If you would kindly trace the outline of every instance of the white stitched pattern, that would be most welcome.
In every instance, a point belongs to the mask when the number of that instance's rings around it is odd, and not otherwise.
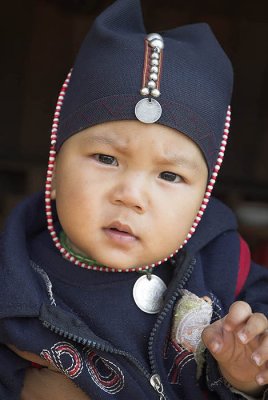
[[[52,284],[46,272],[40,267],[31,260],[30,259],[30,264],[33,269],[41,276],[45,283],[48,294],[50,300],[50,304],[56,306],[56,303],[53,295],[52,288]]]

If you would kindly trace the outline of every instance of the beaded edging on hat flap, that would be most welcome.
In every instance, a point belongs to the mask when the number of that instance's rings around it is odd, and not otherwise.
[[[217,160],[215,165],[205,192],[204,198],[190,230],[183,243],[178,249],[164,259],[152,264],[141,267],[132,267],[125,269],[117,269],[106,266],[90,265],[78,260],[75,256],[69,253],[61,244],[56,232],[54,225],[52,211],[52,202],[51,198],[52,180],[56,156],[56,150],[57,136],[60,114],[66,91],[67,90],[71,75],[71,70],[63,85],[59,94],[54,115],[51,133],[51,141],[46,179],[45,192],[45,205],[47,222],[47,226],[50,234],[55,245],[66,259],[78,266],[87,269],[108,272],[137,272],[149,270],[156,266],[161,264],[174,256],[188,241],[194,233],[200,221],[207,206],[223,160],[228,137],[231,118],[231,111],[230,106],[228,106],[222,138]]]

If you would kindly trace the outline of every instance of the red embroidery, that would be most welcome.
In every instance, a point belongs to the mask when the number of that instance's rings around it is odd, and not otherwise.
[[[71,344],[67,342],[58,342],[49,350],[45,349],[40,353],[41,357],[50,362],[54,366],[63,372],[67,376],[71,379],[75,379],[82,372],[83,368],[83,361],[81,356],[78,350]]]
[[[124,385],[124,376],[120,368],[110,361],[97,355],[93,350],[86,350],[86,365],[89,373],[92,379],[98,387],[107,393],[113,395],[119,392],[123,389]]]
[[[175,341],[171,341],[171,344],[173,348],[174,348],[176,352],[176,356],[174,358],[173,363],[168,375],[169,381],[172,384],[180,384],[180,377],[182,369],[190,362],[195,359],[194,358],[194,354],[183,348],[177,343]]]
[[[41,353],[41,357],[48,361],[71,379],[75,379],[82,373],[85,364],[89,375],[97,386],[102,390],[112,395],[122,390],[124,386],[124,376],[120,368],[110,361],[101,357],[96,353],[86,347],[80,351],[70,343],[66,342],[59,342],[52,346],[50,350],[44,349]]]

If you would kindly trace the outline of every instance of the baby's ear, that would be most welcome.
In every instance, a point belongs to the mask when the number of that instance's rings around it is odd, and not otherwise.
[[[54,200],[56,199],[56,162],[54,165],[53,176],[52,174],[51,189],[51,199]]]

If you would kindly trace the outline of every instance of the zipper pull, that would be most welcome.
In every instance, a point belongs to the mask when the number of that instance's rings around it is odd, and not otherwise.
[[[150,383],[155,390],[156,390],[160,397],[158,398],[161,400],[166,400],[166,398],[164,392],[163,386],[161,382],[160,377],[158,374],[153,374],[150,379]]]

